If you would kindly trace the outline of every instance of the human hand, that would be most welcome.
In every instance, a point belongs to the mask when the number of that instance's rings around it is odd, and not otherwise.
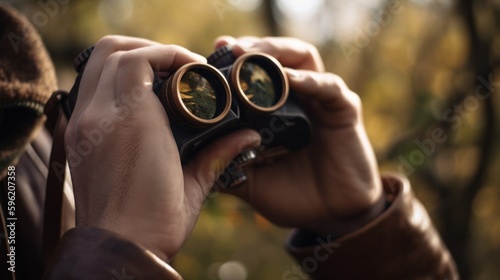
[[[88,62],[80,84],[78,99],[65,134],[65,141],[75,193],[77,226],[99,227],[119,234],[146,247],[165,261],[169,261],[181,247],[192,231],[204,200],[215,180],[226,165],[244,149],[257,146],[261,140],[255,131],[245,130],[233,133],[215,141],[202,150],[186,166],[181,166],[178,150],[171,131],[168,118],[162,105],[152,90],[154,71],[171,72],[189,62],[206,62],[205,58],[178,46],[161,44],[142,39],[118,36],[108,36],[98,42]]]
[[[363,125],[361,103],[359,96],[350,90],[341,78],[331,73],[325,73],[323,62],[316,48],[309,44],[299,40],[290,38],[266,38],[244,37],[237,39],[225,36],[216,39],[215,48],[228,44],[233,45],[233,52],[237,57],[248,52],[265,52],[279,60],[286,69],[291,89],[296,95],[312,122],[312,139],[308,146],[300,151],[289,154],[270,163],[252,166],[246,170],[248,178],[247,184],[239,188],[224,190],[245,200],[264,216],[277,225],[302,228],[325,234],[343,235],[356,229],[372,220],[383,211],[384,203],[376,159]]]

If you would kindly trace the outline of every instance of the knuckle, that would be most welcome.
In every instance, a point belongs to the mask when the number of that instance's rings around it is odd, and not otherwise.
[[[347,90],[347,87],[343,79],[338,75],[331,73],[326,73],[326,78],[325,80],[329,87],[330,87],[336,91],[336,92],[343,93]]]
[[[314,56],[319,55],[319,52],[316,46],[311,43],[307,42],[297,38],[288,38],[289,41],[290,39],[290,43],[300,47],[304,52],[311,56]]]
[[[75,141],[75,140],[74,121],[70,120],[64,134],[64,142],[66,145],[70,145],[74,143]]]
[[[87,131],[95,127],[96,123],[96,119],[95,114],[90,114],[86,111],[80,115],[77,119],[71,118],[66,129],[64,136],[64,140],[66,145],[72,146],[76,144],[83,136],[83,131]]]
[[[350,107],[356,110],[360,110],[362,106],[362,102],[360,96],[351,90],[349,88],[343,79],[338,75],[331,73],[325,73],[326,77],[325,82],[326,80],[327,85],[332,91],[334,93],[338,94],[344,101],[350,105]]]
[[[101,121],[107,114],[102,112],[96,108],[97,109],[88,109],[83,112],[76,121],[75,125],[74,126],[75,135],[79,135],[84,131],[88,131],[96,128],[99,127],[99,124]]]
[[[316,46],[312,44],[307,42],[303,42],[304,46],[304,47],[310,55],[314,56],[318,56],[319,54],[319,52]]]
[[[355,108],[359,110],[361,110],[362,106],[362,101],[359,95],[354,92],[350,90],[348,90],[346,94],[346,98],[353,106]]]
[[[118,66],[117,64],[118,69],[126,69],[126,68],[131,66],[132,65],[136,65],[137,63],[141,58],[139,55],[134,52],[125,52],[121,51],[123,52],[117,52],[112,55],[116,54],[118,57],[117,56],[118,62]]]
[[[124,44],[123,43],[123,37],[118,35],[107,35],[98,40],[98,41],[95,46],[96,47],[96,51],[101,51],[112,52],[115,50],[119,49],[120,45]]]
[[[191,52],[186,48],[178,45],[170,44],[165,46],[170,50],[172,58],[173,57],[174,57],[178,54],[190,54]]]
[[[120,59],[121,57],[125,52],[123,51],[120,51],[112,53],[106,58],[106,63],[108,63],[116,61]]]
[[[84,130],[92,128],[95,124],[95,114],[92,114],[87,111],[89,110],[87,110],[83,113],[82,113],[74,127],[76,130],[76,134],[77,134]]]
[[[107,35],[103,37],[96,43],[94,53],[99,53],[101,57],[105,57],[109,58],[117,54],[119,58],[123,53],[125,53],[124,49],[127,49],[127,45],[129,44],[129,37],[118,35]]]
[[[138,61],[142,60],[141,56],[131,51],[116,51],[118,52],[111,53],[106,59],[105,65],[116,65],[112,67],[114,67],[119,71],[124,71],[132,67],[137,67]]]

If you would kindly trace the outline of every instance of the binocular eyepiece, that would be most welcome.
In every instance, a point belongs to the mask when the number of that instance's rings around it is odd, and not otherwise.
[[[247,110],[259,114],[271,113],[282,107],[287,101],[289,92],[287,79],[284,70],[276,59],[266,54],[260,53],[250,53],[241,56],[228,66],[217,69],[209,64],[193,63],[187,64],[180,68],[165,82],[159,88],[155,88],[155,91],[166,108],[172,112],[178,120],[191,127],[205,127],[216,124],[225,118],[230,111],[233,97]]]

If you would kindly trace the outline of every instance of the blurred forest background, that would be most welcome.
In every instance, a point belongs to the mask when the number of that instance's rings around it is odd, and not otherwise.
[[[360,95],[364,103],[364,116],[369,135],[377,154],[382,171],[398,171],[408,175],[418,197],[422,200],[454,256],[464,279],[500,279],[500,171],[498,115],[499,100],[496,96],[500,83],[499,69],[500,57],[500,0],[494,0],[204,0],[152,0],[148,1],[130,0],[42,0],[38,1],[17,0],[8,2],[23,12],[39,30],[56,64],[61,88],[70,90],[75,74],[71,67],[73,57],[106,34],[121,34],[148,38],[165,43],[181,45],[206,56],[212,51],[212,42],[218,35],[227,34],[235,36],[250,35],[258,36],[279,35],[299,37],[316,45],[325,59],[328,71],[341,75],[352,89]],[[275,227],[238,200],[224,195],[213,194],[202,213],[194,233],[172,264],[187,279],[285,279],[283,274],[296,264],[282,248],[289,230]]]

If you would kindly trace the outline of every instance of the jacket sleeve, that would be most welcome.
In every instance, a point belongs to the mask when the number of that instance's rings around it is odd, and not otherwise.
[[[383,177],[383,185],[386,198],[390,204],[384,213],[371,223],[356,231],[341,237],[323,236],[302,230],[295,230],[290,236],[286,246],[288,250],[301,266],[288,271],[283,275],[283,279],[304,279],[304,272],[308,274],[314,279],[445,279],[450,280],[459,278],[453,259],[433,226],[425,209],[415,197],[411,190],[407,179],[396,175]]]
[[[105,280],[114,279],[143,279],[182,280],[182,277],[167,264],[143,247],[139,245],[126,240],[115,234],[105,230],[97,228],[83,228],[73,228],[65,233],[59,244],[50,268],[45,274],[44,279],[72,279],[76,280],[81,279]]]

